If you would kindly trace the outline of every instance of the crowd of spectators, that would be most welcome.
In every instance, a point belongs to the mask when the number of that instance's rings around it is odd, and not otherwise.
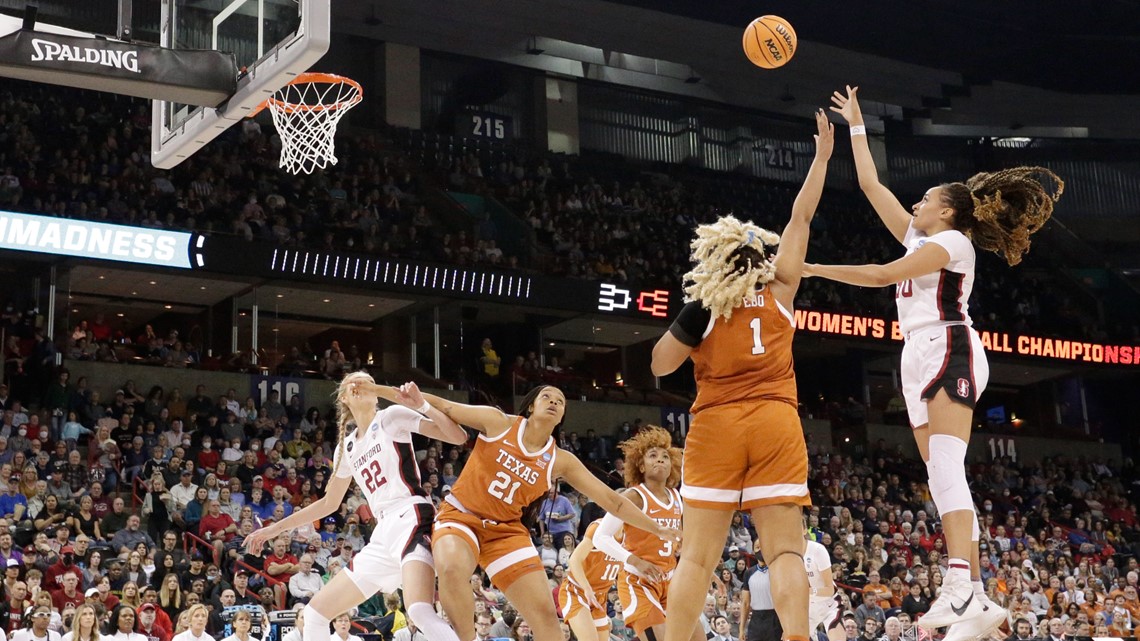
[[[100,621],[117,622],[120,603],[131,608],[144,635],[162,641],[187,628],[189,607],[200,602],[209,607],[208,632],[218,638],[230,633],[233,615],[244,606],[274,610],[302,605],[367,542],[374,519],[357,487],[335,515],[277,539],[258,557],[241,548],[244,536],[307,505],[320,496],[331,472],[335,433],[327,413],[271,392],[264,402],[200,385],[190,394],[125,381],[108,400],[59,369],[31,408],[0,385],[0,564],[6,568],[1,628],[9,634],[36,622],[36,608],[45,608],[51,629],[71,629],[78,607],[94,605]],[[970,468],[982,531],[982,576],[991,599],[1011,610],[1008,633],[1014,638],[1077,636],[1130,636],[1140,621],[1140,566],[1134,553],[1140,532],[1133,495],[1140,473],[1130,460],[1120,469],[1105,462],[1055,458],[1025,466],[1007,458]],[[807,517],[807,535],[823,544],[832,556],[834,577],[842,589],[848,629],[868,641],[919,637],[914,624],[936,596],[947,561],[940,525],[917,463],[879,442],[862,461],[812,445],[812,509]],[[710,638],[741,636],[742,592],[748,588],[748,572],[763,561],[747,514],[737,514],[724,548],[724,564],[713,579],[703,623]],[[555,597],[572,549],[600,510],[584,497],[554,489],[539,508],[533,533]],[[605,430],[560,434],[560,444],[619,484],[624,466],[618,444],[642,428],[639,419]],[[424,492],[437,503],[450,491],[465,463],[467,449],[425,441],[416,445]],[[500,627],[495,636],[525,641],[525,624],[480,573],[471,578],[483,624]],[[406,624],[397,595],[376,595],[353,613],[373,633],[387,637]],[[629,639],[614,592],[609,600],[616,638]]]
[[[247,121],[169,172],[154,169],[149,163],[150,125],[148,107],[139,101],[111,94],[81,92],[38,84],[13,82],[0,98],[0,206],[21,211],[135,225],[237,235],[248,240],[462,264],[476,263],[566,276],[677,288],[686,269],[693,227],[730,211],[777,231],[782,228],[798,185],[671,165],[646,168],[601,155],[495,158],[454,150],[414,154],[402,132],[361,134],[338,139],[339,165],[317,176],[295,177],[277,170],[278,140],[254,121]],[[1019,270],[1008,270],[986,256],[972,303],[975,318],[987,328],[1105,337],[1107,333],[1135,335],[1138,330],[1119,321],[1106,329],[1056,282],[1056,271],[1032,258]],[[830,188],[823,199],[812,243],[812,261],[853,263],[894,259],[899,253],[859,194]],[[537,243],[523,255],[504,254],[502,233],[488,217],[454,230],[425,204],[423,195],[439,187],[499,196],[533,232]],[[894,307],[888,290],[861,290],[813,280],[803,285],[798,305],[891,316]],[[193,342],[183,339],[182,351],[173,349],[173,362],[196,358]],[[96,358],[100,349],[90,342],[76,351]]]

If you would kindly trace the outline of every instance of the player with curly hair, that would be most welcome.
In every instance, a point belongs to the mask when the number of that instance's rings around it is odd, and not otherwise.
[[[980,577],[978,543],[980,535],[975,506],[967,481],[965,459],[975,406],[988,381],[989,367],[979,335],[973,328],[967,305],[975,277],[975,246],[1002,255],[1010,266],[1018,264],[1030,247],[1030,238],[1050,217],[1065,185],[1052,171],[1039,167],[1020,167],[976,175],[965,181],[931,187],[909,213],[889,190],[879,182],[867,141],[856,88],[848,86],[846,93],[834,92],[832,110],[842,115],[849,124],[860,187],[892,235],[907,249],[905,257],[885,265],[805,265],[804,274],[859,286],[880,287],[895,284],[900,328],[905,338],[901,361],[902,390],[916,442],[928,470],[930,493],[943,521],[950,565],[941,593],[918,623],[927,630],[952,625],[945,641],[959,641],[981,637],[1006,620],[1006,610],[987,599]]]
[[[669,620],[664,641],[685,641],[696,624],[735,511],[750,510],[760,549],[770,568],[773,602],[787,640],[808,641],[808,581],[803,560],[802,507],[809,505],[807,450],[797,409],[798,401],[792,353],[795,322],[791,309],[799,285],[812,220],[821,197],[833,144],[833,129],[822,109],[816,115],[816,154],[781,237],[730,216],[700,227],[692,244],[693,270],[685,276],[687,303],[654,348],[651,368],[657,376],[669,375],[691,356],[697,385],[691,426],[685,446],[681,494],[685,504],[684,543],[669,594]]]
[[[626,626],[634,630],[642,641],[664,638],[669,583],[677,564],[675,548],[672,541],[664,541],[640,530],[622,527],[622,522],[610,514],[602,519],[593,539],[597,548],[623,564],[617,578],[619,597]],[[651,518],[663,526],[680,528],[683,511],[682,499],[677,489],[681,479],[682,450],[674,446],[669,432],[658,426],[647,426],[619,445],[626,462],[624,477],[626,488],[622,493]]]

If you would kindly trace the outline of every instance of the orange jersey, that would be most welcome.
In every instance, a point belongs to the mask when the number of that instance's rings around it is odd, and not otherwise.
[[[523,445],[523,435],[527,425],[526,419],[520,416],[505,432],[493,439],[480,434],[473,450],[450,494],[461,509],[480,518],[505,523],[520,520],[526,507],[547,493],[552,483],[552,474],[557,450],[553,437],[549,438],[544,446],[536,452],[527,452]]]
[[[579,588],[597,593],[607,590],[613,586],[622,564],[595,547],[587,556],[583,563],[583,565],[589,586],[581,586],[574,579],[571,574],[567,573],[565,578]],[[584,536],[593,539],[601,520],[595,520],[588,527]]]
[[[673,542],[663,540],[653,534],[629,525],[625,525],[623,547],[640,558],[658,567],[667,575],[675,569],[677,562]],[[642,484],[632,488],[642,499],[642,511],[661,526],[680,529],[683,508],[679,491],[668,488],[669,496],[667,503],[663,503],[647,488]]]
[[[691,353],[698,393],[691,410],[694,414],[705,408],[748,399],[773,399],[797,405],[797,389],[794,375],[792,349],[795,328],[794,317],[775,300],[770,287],[766,285],[735,308],[730,319],[718,318],[712,322],[710,312],[697,302],[686,304],[669,331],[683,343],[693,348]]]

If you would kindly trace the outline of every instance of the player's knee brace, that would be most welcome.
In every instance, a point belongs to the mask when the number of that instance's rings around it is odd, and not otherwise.
[[[304,621],[302,632],[304,641],[329,641],[331,637],[330,625],[331,620],[321,614],[310,605],[306,605],[303,612]]]
[[[931,495],[941,516],[955,511],[968,510],[973,514],[974,507],[965,472],[966,443],[959,438],[942,434],[935,434],[930,437],[929,447],[930,457],[927,465]]]

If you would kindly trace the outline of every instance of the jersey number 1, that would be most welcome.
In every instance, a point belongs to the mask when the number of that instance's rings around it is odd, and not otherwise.
[[[488,488],[488,493],[508,504],[513,504],[513,498],[521,483],[520,481],[512,481],[511,477],[503,472],[497,472],[495,480],[491,482]],[[509,490],[505,493],[504,492],[509,486]]]
[[[752,355],[762,355],[766,351],[762,341],[761,330],[761,318],[755,318],[749,323],[752,330],[753,343],[751,351]]]

